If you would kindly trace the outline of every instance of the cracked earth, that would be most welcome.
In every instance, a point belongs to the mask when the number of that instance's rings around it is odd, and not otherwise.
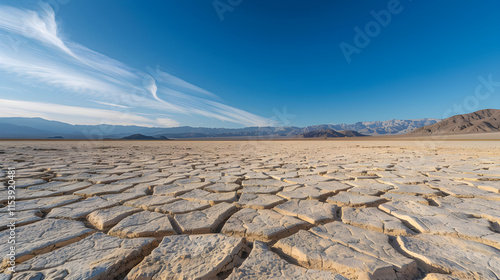
[[[0,250],[2,258],[0,279],[311,279],[500,279],[500,147],[496,141],[241,141],[115,141],[92,142],[72,141],[1,141],[0,146],[0,218]],[[15,216],[16,220],[16,273],[9,272],[9,245],[7,168],[16,168]]]

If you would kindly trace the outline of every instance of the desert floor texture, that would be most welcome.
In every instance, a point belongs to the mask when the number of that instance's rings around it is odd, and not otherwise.
[[[0,141],[1,216],[0,249],[3,258],[1,279],[428,279],[500,279],[500,146],[498,141],[315,141]],[[15,198],[8,196],[8,168],[15,169]],[[13,250],[15,254],[15,269],[10,262]],[[15,249],[7,242],[15,239]],[[15,200],[15,209],[7,204]]]

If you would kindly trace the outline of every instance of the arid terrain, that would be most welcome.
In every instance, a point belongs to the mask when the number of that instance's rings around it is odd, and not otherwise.
[[[437,123],[418,128],[410,132],[409,134],[422,135],[434,135],[468,133],[475,133],[500,132],[500,110],[496,109],[486,109],[484,110],[480,110],[472,113],[452,116]]]
[[[414,140],[398,141],[393,139],[384,141],[367,140],[257,141],[0,141],[1,217],[0,248],[3,258],[1,279],[428,279],[500,279],[500,141],[440,141]],[[8,169],[15,170],[15,177],[10,179]]]

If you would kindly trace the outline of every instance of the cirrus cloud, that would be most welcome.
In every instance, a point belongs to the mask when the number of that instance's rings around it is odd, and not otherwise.
[[[136,125],[148,127],[175,127],[180,126],[178,122],[174,120],[166,118],[148,118],[126,111],[128,110],[119,111],[73,106],[62,105],[53,103],[0,99],[0,117],[38,117],[50,120],[59,121],[71,124],[84,125],[98,125],[102,124],[121,125]]]
[[[178,123],[172,119],[151,119],[147,121],[139,115],[141,111],[156,113],[167,113],[197,119],[205,118],[247,126],[266,126],[271,124],[270,119],[221,103],[219,96],[157,68],[148,68],[144,71],[134,69],[121,62],[89,49],[82,45],[61,36],[61,27],[57,23],[55,14],[49,5],[42,5],[35,9],[30,9],[0,5],[0,71],[8,74],[12,82],[17,78],[30,83],[43,85],[49,88],[44,94],[64,94],[96,103],[117,108],[127,108],[131,111],[137,110],[137,114],[128,114],[135,123],[157,124],[159,126],[171,126]],[[116,121],[116,114],[100,112],[102,117],[111,117],[110,121]],[[43,115],[49,118],[57,113],[48,109]],[[20,91],[24,88],[24,83],[17,83]],[[78,112],[90,112],[86,110],[82,107]]]

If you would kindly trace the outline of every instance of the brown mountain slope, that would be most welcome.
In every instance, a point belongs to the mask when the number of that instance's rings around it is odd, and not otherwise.
[[[341,137],[345,137],[345,135],[341,133],[331,129],[317,129],[319,130],[315,130],[303,133],[302,136],[305,138],[324,138]]]
[[[494,109],[486,109],[467,114],[453,116],[437,123],[419,128],[408,133],[411,134],[419,134],[423,135],[428,134],[447,134],[470,133],[500,132],[500,110]]]

